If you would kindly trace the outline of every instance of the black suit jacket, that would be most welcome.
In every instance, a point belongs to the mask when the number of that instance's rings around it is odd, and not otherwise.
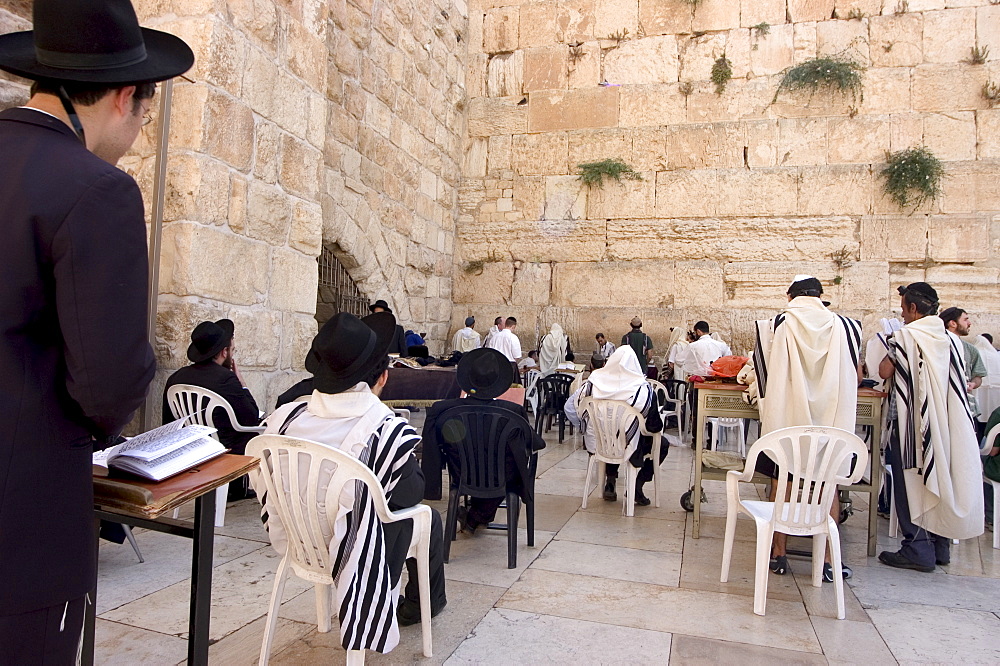
[[[147,248],[142,199],[135,181],[127,174],[90,153],[63,122],[35,110],[13,109],[0,113],[0,306],[0,567],[4,589],[0,596],[0,615],[21,613],[79,598],[94,587],[96,570],[91,457],[95,442],[118,433],[142,403],[156,366],[147,338]]]
[[[523,418],[528,425],[531,440],[522,444],[533,452],[545,448],[545,442],[530,426],[527,419],[527,413],[523,405],[504,400],[481,400],[477,398],[468,397],[436,401],[427,411],[422,432],[422,467],[425,481],[424,498],[428,500],[439,500],[442,496],[442,471],[447,460],[440,437],[439,416],[449,408],[478,403],[489,404],[509,411]]]
[[[217,393],[231,405],[240,425],[255,426],[260,424],[259,409],[250,391],[244,388],[233,371],[210,360],[179,369],[168,378],[164,388],[162,410],[164,424],[174,420],[167,399],[167,389],[178,384],[187,384],[207,389]],[[213,420],[220,442],[235,453],[243,454],[247,443],[257,433],[245,433],[234,430],[228,417],[221,410],[217,410]]]

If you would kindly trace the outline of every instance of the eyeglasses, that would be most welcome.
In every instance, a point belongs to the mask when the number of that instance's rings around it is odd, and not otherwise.
[[[140,101],[140,106],[143,110],[143,111],[140,127],[144,127],[150,124],[154,119],[154,118],[151,106],[146,108]]]

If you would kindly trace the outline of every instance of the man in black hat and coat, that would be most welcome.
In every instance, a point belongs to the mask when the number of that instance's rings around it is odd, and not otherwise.
[[[206,321],[198,324],[190,336],[192,341],[187,350],[187,357],[193,364],[175,371],[167,380],[164,389],[162,404],[162,421],[167,423],[175,419],[168,402],[167,393],[172,386],[184,384],[205,388],[218,394],[230,404],[240,425],[255,426],[260,423],[260,411],[251,393],[240,375],[234,357],[234,323],[228,319],[222,319],[215,322]],[[234,453],[243,455],[247,442],[257,433],[239,432],[234,429],[227,415],[218,409],[213,419],[220,442]],[[248,493],[246,484],[234,482],[230,484],[228,500],[233,501],[255,496]]]
[[[134,179],[114,166],[136,139],[158,82],[181,74],[193,65],[193,52],[176,36],[141,28],[129,0],[35,0],[33,31],[0,35],[0,68],[35,81],[27,106],[0,112],[0,201],[4,239],[0,247],[0,328],[0,558],[3,586],[0,603],[0,663],[74,663],[79,645],[87,595],[96,585],[96,570],[91,455],[120,433],[144,398],[156,366],[147,337],[147,251],[142,197]]]
[[[523,405],[496,398],[508,390],[514,379],[513,367],[504,354],[492,348],[480,348],[463,355],[457,369],[457,382],[469,397],[437,401],[427,411],[423,429],[423,454],[422,463],[426,480],[425,500],[441,499],[441,471],[447,463],[451,478],[458,478],[460,461],[459,452],[440,434],[444,424],[439,421],[440,415],[449,408],[462,406],[491,405],[507,410],[514,416],[524,419],[529,441],[512,440],[508,446],[522,446],[526,452],[535,452],[545,447],[545,442],[528,424],[526,411]],[[491,523],[504,498],[480,498],[472,497],[467,514],[462,511],[460,518],[462,530],[471,534],[480,526]],[[522,475],[527,472],[519,467],[509,448],[505,455],[505,472],[508,490],[528,499],[525,494],[531,486]]]
[[[408,349],[406,341],[406,336],[402,326],[397,324],[388,351],[389,354],[397,354],[402,357],[408,356]],[[384,312],[392,315],[392,310],[384,299],[379,299],[369,306],[369,312],[374,313]]]

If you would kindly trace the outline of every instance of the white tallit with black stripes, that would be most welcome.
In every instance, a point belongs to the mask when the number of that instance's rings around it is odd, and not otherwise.
[[[964,353],[959,339],[945,330],[942,320],[936,316],[926,316],[905,325],[889,339],[890,354],[895,364],[892,386],[896,408],[896,418],[890,425],[898,434],[911,519],[916,525],[936,534],[953,539],[973,538],[984,532],[984,510],[979,451],[965,387]]]
[[[638,409],[644,417],[648,415],[650,410],[658,408],[654,391],[648,382],[637,357],[630,347],[624,346],[617,349],[607,361],[605,366],[592,372],[576,395],[575,413],[579,413],[579,401],[588,396],[596,399],[624,401]],[[632,420],[626,434],[630,444],[626,450],[626,457],[630,457],[639,444],[639,424]],[[585,444],[589,452],[594,452],[596,448],[593,431],[588,428],[589,415],[584,414],[581,418]]]
[[[791,300],[783,311],[772,320],[757,321],[757,338],[753,358],[759,396],[762,434],[790,426],[815,425],[841,428],[852,433],[855,428],[857,405],[857,370],[861,345],[861,326],[858,321],[838,315],[827,309],[819,298],[800,296]]]
[[[387,654],[398,644],[399,634],[395,611],[399,593],[399,584],[393,586],[387,564],[382,526],[365,485],[359,481],[353,487],[348,483],[341,497],[330,543],[331,557],[335,560],[334,580],[342,646],[348,650],[367,649]],[[307,403],[291,403],[276,410],[267,420],[266,433],[284,434],[317,442],[349,453],[372,469],[390,499],[402,469],[420,438],[414,429],[379,401],[366,384],[360,383],[353,388],[338,394],[313,393]],[[266,496],[262,498],[262,519],[275,549],[283,555],[287,546],[285,532],[276,514],[269,511]]]

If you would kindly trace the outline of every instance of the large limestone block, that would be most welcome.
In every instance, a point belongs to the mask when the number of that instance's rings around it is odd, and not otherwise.
[[[679,92],[679,83],[625,86],[620,91],[620,113],[619,122],[622,127],[636,127],[669,125],[686,122],[686,105],[684,96]]]
[[[890,150],[894,152],[918,145],[923,141],[923,115],[919,113],[898,113],[890,115]]]
[[[777,76],[771,91],[772,97],[767,100],[770,104],[768,111],[774,116],[780,118],[822,118],[832,116],[851,116],[861,102],[861,98],[848,91],[843,92],[824,89],[814,92],[806,90],[776,92],[781,77]]]
[[[528,107],[528,132],[549,132],[555,130],[596,128],[618,126],[619,87],[600,87],[592,89],[585,89],[565,91],[541,91],[530,96]]]
[[[872,211],[874,177],[870,167],[864,164],[856,166],[839,166],[807,167],[802,169],[798,192],[799,215],[867,215]]]
[[[1000,109],[989,109],[976,112],[977,138],[978,159],[987,159],[1000,158]]]
[[[568,88],[589,88],[602,82],[601,69],[602,51],[598,42],[594,42],[577,46],[579,56],[571,56],[567,46],[567,56]]]
[[[787,304],[786,290],[796,274],[809,274],[815,276],[824,284],[825,290],[829,290],[836,275],[836,267],[832,261],[793,262],[783,261],[768,261],[764,262],[726,262],[724,278],[726,295],[725,304],[732,308],[765,308],[778,310]]]
[[[923,13],[906,13],[872,17],[869,21],[870,53],[873,67],[901,67],[914,66],[923,62]]]
[[[194,223],[173,222],[164,226],[160,279],[161,291],[179,296],[199,296],[237,305],[250,305],[258,302],[259,295],[268,293],[268,272],[259,268],[268,266],[268,245],[245,238],[226,231]],[[315,303],[315,289],[311,297]]]
[[[989,48],[988,60],[995,60],[1000,59],[1000,6],[992,5],[978,7],[976,11],[976,21],[977,43],[980,48]]]
[[[777,168],[773,169],[720,169],[718,173],[719,183],[719,191],[716,196],[717,200],[717,214],[721,216],[765,216],[794,215],[797,209],[797,172],[792,169]]]
[[[574,308],[591,306],[616,307],[624,306],[660,308],[671,307],[674,301],[674,263],[667,260],[604,262],[569,262],[556,264],[553,270],[553,284],[552,303],[557,306]],[[605,331],[609,338],[617,344],[620,335],[613,335]],[[590,348],[589,342],[583,349]]]
[[[273,368],[279,364],[279,351],[282,346],[282,316],[280,312],[251,310],[244,308],[233,308],[226,314],[234,323],[234,337],[236,349],[234,356],[239,367],[252,367]]]
[[[639,22],[648,36],[657,35],[687,33],[691,31],[692,19],[692,12],[689,4],[681,0],[639,0]]]
[[[588,189],[577,176],[549,176],[545,178],[544,203],[544,211],[539,219],[552,220],[576,220],[587,216]]]
[[[975,172],[976,192],[976,211],[1000,211],[1000,168],[994,163],[981,164]]]
[[[563,89],[567,87],[568,65],[568,49],[560,45],[524,50],[524,77],[523,88],[525,92],[553,89]]]
[[[525,3],[520,6],[520,48],[548,46],[558,43],[570,43],[587,41],[595,38],[595,0],[569,0],[571,1]]]
[[[521,212],[524,220],[537,220],[544,219],[546,214],[546,177],[534,176],[518,176],[514,178],[513,191],[513,209]]]
[[[837,17],[841,19],[845,19],[853,13],[859,13],[866,17],[878,16],[881,11],[885,0],[836,0],[835,7]]]
[[[711,72],[716,59],[726,52],[727,33],[704,33],[686,39],[682,37],[678,40],[679,63],[679,80],[684,81],[690,81],[707,80],[711,78]],[[734,72],[733,77],[739,76]]]
[[[466,59],[465,68],[465,72],[466,94],[468,99],[475,99],[486,95],[485,84],[487,65],[489,58],[488,54],[478,53],[469,53]]]
[[[955,63],[969,57],[972,46],[976,44],[976,9],[971,7],[924,12],[923,53],[925,62],[936,63]]]
[[[290,71],[301,79],[310,87],[314,89],[321,89],[325,81],[327,62],[327,50],[323,40],[314,34],[301,23],[293,20],[284,23],[287,32],[284,42],[285,50],[284,57]]]
[[[470,136],[488,136],[517,133],[527,131],[528,125],[528,105],[518,105],[521,100],[520,96],[500,98],[481,97],[470,100],[467,121],[467,129]]]
[[[267,304],[273,309],[311,315],[315,313],[318,278],[318,272],[316,259],[286,248],[273,248],[269,274],[270,282],[267,293]]]
[[[979,166],[977,162],[953,162],[948,165],[948,177],[943,179],[941,185],[941,194],[936,202],[935,202],[941,213],[948,214],[961,213],[965,214],[974,212],[976,208],[976,179],[975,174]]]
[[[675,262],[674,283],[674,307],[687,308],[695,307],[702,308],[708,308],[717,307],[724,302],[724,273],[722,263],[712,260],[698,260],[694,261],[679,261]]]
[[[311,343],[317,332],[317,322],[316,318],[293,313],[282,313],[280,331],[281,335],[279,367],[301,372],[305,370],[305,358],[311,347]],[[268,404],[274,404],[279,393],[285,390],[284,384],[280,390],[274,390],[275,395],[268,398]],[[286,383],[289,388],[299,379],[294,379]]]
[[[881,114],[908,111],[911,107],[911,80],[909,68],[901,67],[869,69],[865,74],[864,83],[864,98],[859,106],[859,110],[862,115],[873,114]]]
[[[671,169],[686,168],[736,168],[744,165],[745,127],[742,123],[731,122],[727,123],[670,126],[665,129],[667,166]]]
[[[489,54],[514,51],[518,48],[519,8],[514,6],[487,9],[483,27],[483,41],[482,45],[483,51]]]
[[[515,260],[536,262],[547,261],[598,261],[604,259],[606,244],[606,226],[605,221],[577,220],[559,220],[480,222],[474,227],[463,227],[458,230],[459,239],[463,247],[463,256],[481,258],[495,256],[510,257]]]
[[[831,119],[828,129],[829,152],[827,160],[829,164],[870,163],[882,161],[890,143],[890,136],[888,116],[859,116],[854,118]]]
[[[273,55],[276,51],[279,41],[279,16],[276,3],[259,0],[233,0],[227,3],[227,9],[233,19],[234,26],[251,36],[255,43]]]
[[[777,150],[779,133],[777,120],[762,120],[743,123],[746,140],[745,147],[745,166],[750,168],[763,167],[772,167],[777,165]]]
[[[806,61],[811,59],[817,57],[817,21],[794,23],[793,41],[794,51],[793,60],[795,65],[801,64]]]
[[[543,134],[515,134],[512,139],[512,166],[517,175],[554,175],[567,173],[568,145],[567,133],[563,132],[550,132]]]
[[[657,216],[667,218],[695,218],[716,215],[716,202],[719,192],[719,180],[718,171],[713,169],[683,170],[656,172],[656,183],[655,211]]]
[[[665,167],[665,128],[641,127],[631,131],[632,141],[632,167],[639,171],[662,171]]]
[[[206,124],[208,120],[206,112],[209,95],[209,89],[206,85],[190,84],[182,81],[174,86],[171,108],[171,118],[169,138],[169,145],[175,152],[179,149],[189,149],[195,151],[201,151],[206,137]]]
[[[248,195],[247,218],[247,235],[252,238],[263,241],[273,246],[280,246],[284,244],[289,232],[290,209],[290,201],[287,195],[278,188],[256,181],[251,181]]]
[[[491,97],[507,97],[520,94],[524,85],[525,61],[525,55],[523,51],[518,51],[511,53],[503,53],[490,56],[487,65],[486,94]]]
[[[824,55],[842,54],[862,63],[869,63],[868,22],[867,18],[859,20],[844,20],[824,21],[817,23],[817,52]]]
[[[268,54],[257,47],[248,47],[247,52],[248,57],[244,66],[245,70],[242,98],[250,107],[253,111],[270,120],[275,120],[274,116],[277,102],[275,98],[275,87],[279,74],[279,69]]]
[[[861,220],[861,261],[923,262],[927,256],[928,219],[923,215],[899,215],[886,214],[863,216]]]
[[[608,178],[604,179],[603,187],[594,186],[589,191],[587,217],[593,219],[638,219],[654,217],[655,190],[656,186],[654,172],[641,173],[642,181],[626,180],[616,182]]]
[[[321,153],[304,142],[283,134],[279,182],[286,191],[311,200],[315,200],[319,183],[319,171],[321,164]]]
[[[727,30],[740,27],[740,3],[733,0],[703,0],[698,5],[694,13],[692,29],[698,31]]]
[[[766,22],[772,27],[785,22],[786,14],[785,0],[740,0],[740,26],[745,27],[752,27]]]
[[[930,216],[928,224],[928,254],[931,259],[938,262],[969,262],[984,261],[990,258],[990,247],[984,240],[990,237],[991,216],[986,215],[977,215],[973,216]]]
[[[828,127],[830,122],[827,118],[805,119],[781,119],[777,121],[778,127],[777,164],[784,166],[817,165],[826,163],[829,150]]]
[[[463,162],[463,173],[470,178],[482,178],[486,176],[487,170],[488,147],[489,143],[488,139],[484,138],[473,138],[468,140]]]
[[[238,174],[233,173],[231,178],[230,185],[230,190],[228,218],[228,225],[231,230],[239,234],[245,234],[246,228],[246,224],[248,185],[248,180]]]
[[[289,236],[289,245],[294,248],[309,256],[319,256],[322,242],[322,210],[318,205],[299,201],[295,201],[292,208],[291,224]]]
[[[934,114],[925,114],[924,119],[924,145],[928,148],[941,160],[974,160],[976,156],[976,126],[975,113],[971,111]]]
[[[832,305],[833,309],[839,312],[846,307],[856,310],[889,310],[894,304],[891,296],[888,263],[881,261],[869,261],[867,262],[854,262],[849,266],[845,267],[842,272],[842,282],[839,286],[838,302]]]
[[[638,0],[595,0],[594,19],[595,17],[594,36],[599,39],[605,39],[614,34],[628,35],[632,37],[637,35],[638,19]]]
[[[926,280],[935,288],[938,293],[942,308],[954,305],[975,312],[979,311],[996,312],[997,286],[1000,281],[1000,270],[996,267],[951,265],[929,267],[926,272]]]
[[[728,120],[761,119],[769,117],[772,98],[777,81],[769,77],[756,77],[749,80],[741,79],[734,79],[730,81],[722,95],[716,94],[714,84],[708,81],[695,84],[693,92],[687,97],[687,122],[719,122]]]
[[[672,34],[625,41],[615,48],[606,51],[603,62],[605,79],[612,84],[633,84],[668,83],[677,81],[679,66],[677,40]]]
[[[793,22],[812,21],[823,21],[832,17],[835,6],[835,0],[788,0],[787,9],[789,20]]]
[[[221,162],[202,156],[182,153],[171,157],[167,166],[167,178],[165,190],[164,213],[164,220],[181,220],[198,221],[218,225],[225,224],[227,216],[230,179],[228,174],[229,168]]]
[[[489,172],[493,173],[503,170],[511,169],[512,151],[512,135],[498,135],[489,137],[488,148],[488,159],[487,163]]]
[[[191,342],[190,334],[201,321],[215,321],[227,315],[222,304],[210,305],[196,299],[182,299],[167,293],[160,293],[157,303],[155,341],[153,345],[159,369],[175,370],[190,363],[186,356],[186,350]]]
[[[580,163],[604,160],[610,158],[617,158],[631,163],[632,157],[633,139],[632,134],[628,129],[610,128],[606,129],[573,131],[568,133],[569,163],[571,170],[575,170]]]
[[[523,262],[515,268],[511,294],[511,305],[546,305],[550,302],[552,279],[552,263],[539,263]]]
[[[773,25],[769,30],[767,35],[755,36],[754,41],[756,49],[750,51],[750,69],[754,76],[760,76],[780,73],[793,64],[794,48],[794,26],[790,24]]]

